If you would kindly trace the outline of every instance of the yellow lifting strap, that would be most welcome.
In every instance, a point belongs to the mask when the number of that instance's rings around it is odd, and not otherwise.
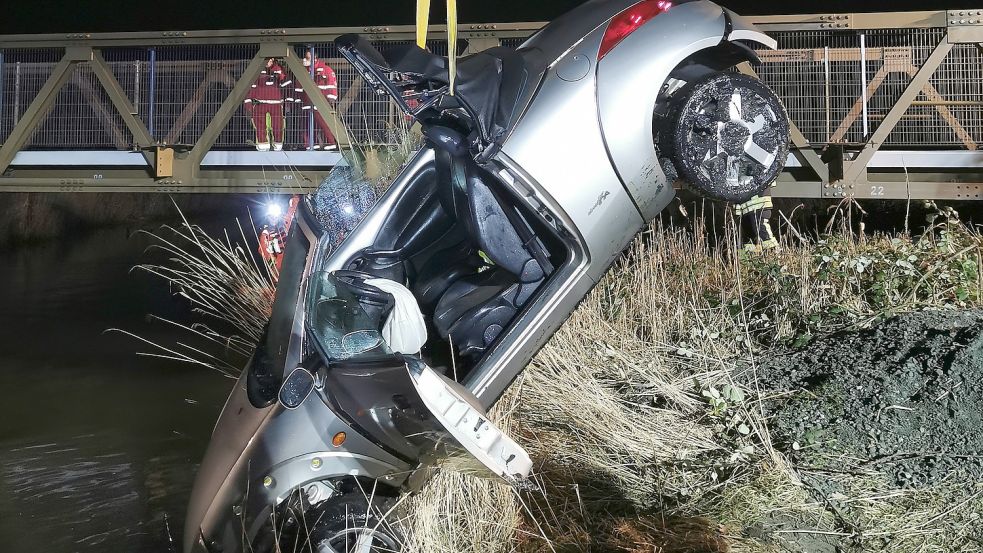
[[[458,33],[456,0],[447,0],[448,63],[449,75],[449,86],[450,94],[454,95],[457,62],[456,58]],[[429,26],[430,0],[417,0],[416,21],[416,31],[417,45],[421,48],[426,48],[426,43]]]

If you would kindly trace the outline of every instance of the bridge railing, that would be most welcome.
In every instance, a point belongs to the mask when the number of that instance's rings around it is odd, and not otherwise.
[[[242,102],[265,56],[281,58],[292,74],[305,71],[299,61],[308,50],[335,69],[340,89],[338,103],[320,105],[342,142],[385,144],[406,122],[391,102],[369,90],[333,47],[332,39],[346,32],[366,33],[380,48],[413,40],[412,26],[139,33],[0,36],[0,173],[0,186],[54,183],[41,169],[46,152],[85,151],[141,151],[143,168],[129,168],[125,175],[137,188],[182,190],[187,188],[242,189],[276,188],[283,179],[256,176],[261,168],[210,170],[208,153],[252,150],[255,134]],[[779,50],[758,52],[762,62],[752,70],[784,99],[794,126],[796,160],[785,180],[798,186],[795,195],[844,195],[871,181],[868,173],[886,160],[881,149],[976,152],[983,136],[983,9],[953,11],[751,17],[754,22],[778,40]],[[543,25],[538,23],[461,25],[464,54],[500,44],[516,46]],[[314,126],[311,116],[294,104],[286,113],[286,148],[300,148]],[[87,170],[80,170],[61,187],[85,189],[107,188],[107,182],[92,183]],[[842,146],[843,167],[830,168],[818,155],[830,144]],[[434,39],[429,46],[435,53],[446,54],[446,42]],[[970,162],[956,162],[949,156],[948,167],[965,171]],[[307,157],[309,165],[325,165],[325,158]],[[891,184],[884,195],[897,195],[897,186]],[[306,89],[314,83],[298,77]],[[927,190],[941,187],[926,180]],[[172,165],[161,169],[161,158]]]

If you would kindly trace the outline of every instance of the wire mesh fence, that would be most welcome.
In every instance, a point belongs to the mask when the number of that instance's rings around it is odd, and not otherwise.
[[[791,118],[811,143],[864,144],[876,131],[938,44],[946,38],[945,28],[856,31],[786,31],[771,33],[779,42],[779,50],[758,52],[763,63],[756,68],[759,75],[785,102]],[[171,144],[192,144],[200,138],[259,49],[257,44],[197,44],[102,49],[102,54],[121,87],[155,140]],[[956,45],[887,138],[886,145],[898,147],[975,148],[983,139],[983,51],[974,45]],[[84,63],[77,66],[46,118],[25,145],[30,149],[132,149],[133,138],[90,68]],[[367,87],[330,41],[293,45],[298,58],[309,52],[327,64],[336,74],[338,89],[335,107],[353,140],[363,143],[386,143],[406,120],[392,101]],[[60,48],[12,49],[0,51],[0,139],[7,139],[61,57]],[[283,89],[282,110],[271,111],[284,122],[283,141],[287,149],[302,149],[317,141],[317,117],[293,86]],[[256,119],[240,104],[212,147],[219,150],[251,149],[257,144]],[[429,41],[428,48],[437,55],[447,55],[447,41]],[[502,38],[503,46],[518,47],[524,38]],[[376,41],[377,48],[384,50],[404,42]]]
[[[777,51],[760,51],[763,63],[757,70],[761,77],[785,102],[791,118],[813,144],[839,143],[852,144],[865,143],[883,122],[934,50],[945,38],[945,28],[925,29],[887,29],[848,32],[814,31],[779,32],[773,35],[780,43]],[[885,141],[885,145],[900,147],[930,147],[975,149],[983,138],[983,81],[981,77],[983,54],[974,45],[956,45],[905,112]]]
[[[52,70],[62,56],[62,49],[50,48],[48,49],[9,49],[0,51],[0,142],[5,141],[13,129],[19,122],[51,74]]]

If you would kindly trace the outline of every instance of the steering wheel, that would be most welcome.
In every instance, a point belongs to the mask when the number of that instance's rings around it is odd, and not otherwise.
[[[366,280],[375,279],[376,276],[361,271],[347,270],[338,270],[333,272],[333,275],[345,282],[360,299],[364,299],[387,306],[394,304],[394,298],[389,294],[375,287],[365,283]]]

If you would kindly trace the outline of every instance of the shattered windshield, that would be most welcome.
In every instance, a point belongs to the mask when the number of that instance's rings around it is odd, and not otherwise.
[[[365,311],[350,286],[328,271],[319,271],[311,276],[307,305],[307,328],[317,347],[328,361],[339,361],[392,355],[379,330],[379,321]]]
[[[362,172],[348,165],[339,165],[332,170],[309,199],[311,211],[323,232],[321,239],[322,245],[329,251],[342,242],[354,230],[378,199],[378,195],[372,183],[363,176]]]

